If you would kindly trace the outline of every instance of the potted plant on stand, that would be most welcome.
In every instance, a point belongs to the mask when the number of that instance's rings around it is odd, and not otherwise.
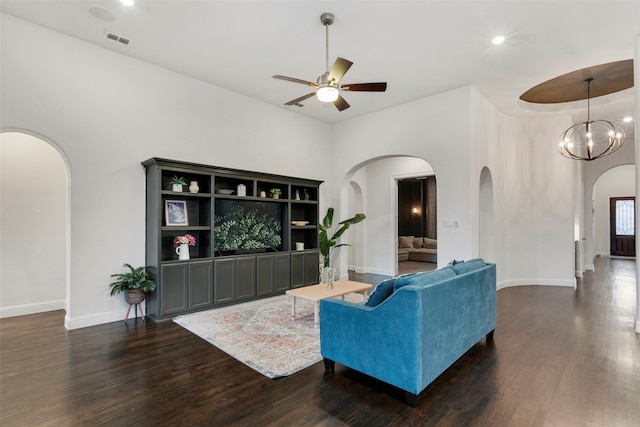
[[[115,295],[121,292],[125,292],[125,299],[130,305],[125,318],[126,323],[132,305],[136,304],[136,318],[137,316],[137,309],[142,301],[146,298],[146,293],[156,290],[156,283],[151,279],[150,273],[146,269],[146,267],[134,267],[126,262],[122,267],[126,267],[129,271],[122,273],[112,274],[111,276],[117,279],[110,284],[111,290],[111,295]],[[140,308],[142,318],[144,321],[144,314]]]
[[[335,272],[335,268],[331,264],[331,257],[334,249],[343,246],[349,246],[349,244],[337,244],[337,241],[351,225],[361,222],[366,218],[365,214],[359,213],[353,217],[342,221],[338,223],[339,228],[336,231],[331,229],[333,222],[334,208],[330,207],[322,221],[319,225],[319,248],[322,256],[321,279],[321,283],[328,283],[329,288],[333,288],[333,276]]]

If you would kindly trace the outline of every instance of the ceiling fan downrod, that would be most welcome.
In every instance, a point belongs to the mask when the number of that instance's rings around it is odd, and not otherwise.
[[[328,76],[329,70],[329,26],[333,24],[334,20],[334,15],[330,13],[323,13],[320,18],[322,23],[325,27],[326,39],[326,48],[325,50],[326,52],[325,69]]]

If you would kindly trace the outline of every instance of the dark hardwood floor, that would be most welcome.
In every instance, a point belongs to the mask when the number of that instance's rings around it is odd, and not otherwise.
[[[326,376],[321,362],[290,377],[269,380],[174,323],[119,322],[66,332],[61,311],[4,319],[0,320],[0,425],[5,426],[91,426],[96,425],[167,426],[339,426],[343,425],[372,426],[406,425],[447,426],[637,426],[640,422],[640,337],[632,331],[635,308],[635,260],[599,258],[596,262],[596,273],[588,272],[575,291],[571,288],[530,286],[503,289],[498,292],[498,324],[493,342],[480,341],[421,394],[417,409],[405,405],[402,392],[337,364],[335,373]]]

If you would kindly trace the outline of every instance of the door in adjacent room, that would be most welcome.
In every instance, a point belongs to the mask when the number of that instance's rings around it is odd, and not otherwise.
[[[610,230],[611,242],[610,251],[611,255],[622,256],[635,256],[635,197],[614,197],[610,199]]]

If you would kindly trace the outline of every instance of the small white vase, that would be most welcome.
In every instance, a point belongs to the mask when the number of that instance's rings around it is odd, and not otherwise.
[[[192,181],[190,182],[189,191],[192,193],[198,193],[199,191],[199,186],[197,181]]]
[[[178,259],[181,260],[189,260],[190,258],[189,249],[189,245],[187,244],[180,244],[178,248],[176,248],[176,252],[178,255]]]
[[[173,184],[172,187],[172,191],[177,192],[182,192],[182,185],[180,184]]]

